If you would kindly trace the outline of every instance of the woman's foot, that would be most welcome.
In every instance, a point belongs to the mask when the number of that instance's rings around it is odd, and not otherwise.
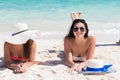
[[[71,19],[74,20],[75,20],[74,14],[76,13],[70,13]]]
[[[76,12],[78,13],[70,13],[71,17],[72,20],[79,19],[80,19],[82,13],[80,12]]]
[[[80,19],[81,13],[82,12],[78,12],[74,14],[75,18],[76,19]]]
[[[81,17],[82,13],[80,12],[77,13],[78,19]]]

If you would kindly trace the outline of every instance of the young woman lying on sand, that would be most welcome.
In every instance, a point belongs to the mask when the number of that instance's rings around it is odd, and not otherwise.
[[[5,66],[10,69],[11,69],[16,73],[22,73],[26,71],[28,67],[32,66],[35,62],[35,56],[36,48],[36,44],[34,40],[32,38],[39,35],[39,33],[33,30],[33,31],[28,28],[27,24],[23,23],[19,23],[13,28],[11,28],[15,30],[10,34],[10,36],[5,40],[6,42],[4,44],[4,58]]]
[[[69,32],[67,36],[65,36],[64,43],[64,49],[65,53],[66,63],[70,68],[69,72],[71,72],[75,71],[80,72],[87,64],[88,60],[92,58],[94,53],[96,43],[96,39],[92,36],[88,36],[89,29],[88,28],[86,21],[82,19],[78,19],[81,15],[81,13],[79,12],[77,13],[71,13],[71,17],[73,21],[73,22],[70,28]]]

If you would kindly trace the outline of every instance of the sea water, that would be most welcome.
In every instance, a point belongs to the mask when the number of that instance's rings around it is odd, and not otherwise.
[[[0,36],[4,36],[2,34],[2,32],[5,32],[10,31],[10,30],[16,23],[21,22],[27,23],[31,30],[32,29],[36,29],[40,31],[41,33],[40,39],[59,39],[63,40],[64,36],[67,34],[72,23],[72,21],[70,17],[70,13],[73,12],[78,12],[78,11],[82,12],[82,16],[81,18],[85,19],[88,24],[89,30],[89,34],[95,36],[97,40],[97,43],[114,43],[120,39],[120,4],[120,0],[0,0]]]

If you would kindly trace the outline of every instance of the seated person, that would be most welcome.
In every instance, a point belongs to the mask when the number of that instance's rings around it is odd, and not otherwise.
[[[116,44],[120,45],[120,39],[117,43],[116,41]]]
[[[36,45],[36,44],[34,40],[35,36],[37,37],[39,34],[39,32],[34,30],[29,30],[28,26],[26,25],[28,24],[23,23],[19,23],[15,26],[13,27],[15,28],[11,28],[15,30],[8,36],[9,37],[5,39],[4,48],[4,58],[5,66],[10,69],[11,69],[16,73],[22,73],[26,71],[28,67],[32,66],[35,62]]]
[[[87,64],[88,60],[92,58],[94,53],[96,43],[96,39],[92,36],[88,36],[88,31],[89,33],[88,27],[86,21],[82,19],[78,19],[77,17],[77,19],[73,18],[73,14],[72,13],[72,18],[73,22],[70,28],[69,32],[67,36],[65,36],[64,41],[64,48],[66,63],[70,68],[69,72],[70,70],[70,72],[75,71],[80,72]],[[78,16],[80,16],[79,13]],[[80,62],[78,63],[75,62]]]

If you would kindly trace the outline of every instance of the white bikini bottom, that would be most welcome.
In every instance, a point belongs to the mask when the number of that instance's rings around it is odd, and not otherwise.
[[[72,59],[73,57],[73,61],[85,61],[86,59],[86,57],[79,57],[73,56]]]

